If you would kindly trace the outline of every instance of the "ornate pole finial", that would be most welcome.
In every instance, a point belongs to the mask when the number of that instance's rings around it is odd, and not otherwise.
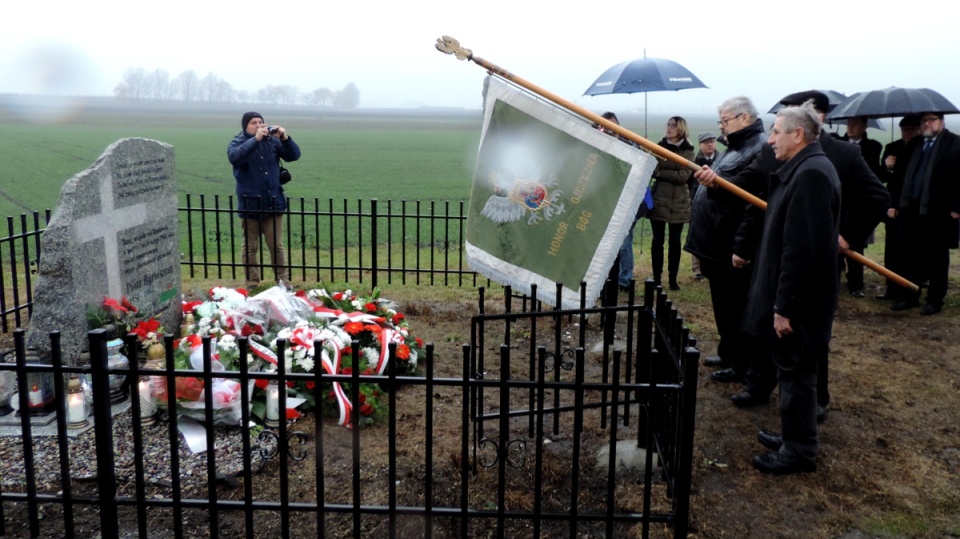
[[[437,50],[446,54],[453,54],[460,60],[466,60],[472,58],[472,50],[461,47],[459,41],[453,37],[444,35],[440,38],[438,38],[435,46]]]

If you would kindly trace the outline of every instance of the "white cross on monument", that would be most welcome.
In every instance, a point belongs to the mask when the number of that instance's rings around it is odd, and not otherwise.
[[[101,182],[100,191],[101,213],[76,219],[74,228],[76,237],[79,242],[83,243],[102,238],[104,239],[105,260],[109,297],[119,299],[123,293],[120,277],[120,264],[117,234],[122,231],[145,223],[147,219],[145,203],[140,203],[117,209],[114,205],[113,179],[111,174]]]

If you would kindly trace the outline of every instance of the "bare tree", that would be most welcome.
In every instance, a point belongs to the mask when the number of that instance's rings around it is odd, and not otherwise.
[[[329,106],[332,104],[335,93],[328,88],[323,87],[316,89],[312,92],[306,95],[305,101],[309,104],[316,105],[322,107]]]
[[[148,84],[146,72],[143,68],[131,68],[126,71],[123,76],[123,80],[114,90],[115,96],[119,98],[139,99],[147,97],[148,93]]]
[[[350,82],[339,92],[337,92],[334,98],[334,106],[338,108],[349,109],[357,108],[359,101],[359,91],[356,85],[352,82]]]
[[[184,101],[193,101],[198,99],[200,91],[200,80],[197,74],[192,70],[188,70],[183,72],[172,81],[173,93],[173,98],[178,98]]]

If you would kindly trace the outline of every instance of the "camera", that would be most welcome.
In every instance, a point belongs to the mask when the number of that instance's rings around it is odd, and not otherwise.
[[[277,126],[272,126],[268,127],[268,132],[270,135],[274,135],[278,133],[279,127]]]

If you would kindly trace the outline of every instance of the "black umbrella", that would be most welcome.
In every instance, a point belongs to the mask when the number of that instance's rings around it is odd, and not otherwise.
[[[876,90],[855,94],[842,102],[828,114],[827,121],[831,120],[861,116],[872,118],[898,117],[910,114],[921,114],[927,112],[950,114],[960,112],[952,103],[936,91],[926,88],[903,88],[891,87],[880,90]]]
[[[674,91],[683,89],[706,88],[704,84],[687,69],[678,63],[667,59],[644,57],[618,64],[608,69],[592,83],[583,95],[602,95],[620,93],[626,94],[643,92],[645,99],[645,115],[644,136],[646,136],[646,93],[654,91]]]
[[[827,96],[830,110],[831,111],[847,98],[843,93],[831,90],[818,89],[817,91]],[[779,101],[767,112],[770,114],[774,114],[785,106]]]
[[[822,90],[816,90],[827,96],[830,111],[834,110],[840,103],[848,98],[843,93],[831,90]],[[877,119],[868,119],[868,127],[880,130],[885,130]],[[785,106],[779,100],[767,113],[774,114]],[[828,124],[845,125],[847,119],[833,119],[827,118]]]

